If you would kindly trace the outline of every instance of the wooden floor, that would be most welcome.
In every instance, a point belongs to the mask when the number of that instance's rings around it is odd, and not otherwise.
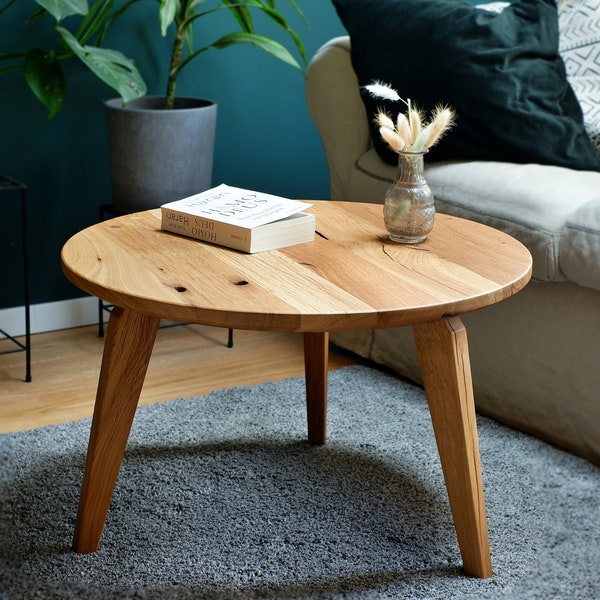
[[[302,334],[241,331],[235,331],[233,348],[227,348],[227,330],[196,325],[183,325],[159,330],[140,402],[147,404],[206,394],[213,390],[277,380],[304,375]],[[92,414],[104,340],[98,337],[97,326],[32,335],[32,382],[25,383],[25,356],[23,352],[0,355],[0,434],[85,418]],[[331,350],[330,357],[330,370],[357,362],[350,357]],[[11,341],[1,340],[0,351],[12,349]]]

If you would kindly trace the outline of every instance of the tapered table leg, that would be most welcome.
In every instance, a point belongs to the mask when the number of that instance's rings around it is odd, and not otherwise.
[[[93,552],[97,550],[124,454],[125,449],[150,358],[160,319],[115,307],[111,313],[108,326],[89,442],[72,549],[81,553]]]
[[[465,572],[469,575],[484,578],[491,577],[492,571],[476,422],[468,348],[466,331],[459,316],[413,326],[414,333],[429,407]]]
[[[327,383],[328,369],[329,343],[329,334],[325,332],[314,333],[310,332],[304,334],[304,350],[308,431],[308,439],[311,444],[322,445],[326,443]]]

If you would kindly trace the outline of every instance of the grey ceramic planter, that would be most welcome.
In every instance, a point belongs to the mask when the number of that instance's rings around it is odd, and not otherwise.
[[[124,107],[120,98],[110,100],[105,103],[107,124],[111,177],[112,199],[115,208],[125,213],[159,207],[163,203],[179,199],[210,188],[212,184],[212,175],[217,106],[214,102],[191,98],[177,98],[175,109],[168,111],[163,109],[164,97],[148,96],[130,102]]]

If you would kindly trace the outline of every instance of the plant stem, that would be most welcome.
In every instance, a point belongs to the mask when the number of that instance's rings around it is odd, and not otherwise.
[[[173,44],[173,48],[167,83],[165,108],[171,111],[174,107],[177,75],[177,69],[181,61],[185,36],[185,29],[180,22],[177,22],[177,26],[175,38]]]

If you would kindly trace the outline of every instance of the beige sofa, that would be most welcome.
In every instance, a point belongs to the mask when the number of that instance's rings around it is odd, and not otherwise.
[[[520,293],[506,301],[463,317],[469,336],[476,405],[483,414],[527,432],[600,465],[600,173],[549,166],[476,161],[427,163],[426,176],[435,194],[437,210],[481,222],[507,232],[525,244],[534,256],[533,281]],[[330,198],[335,199],[381,203],[396,170],[381,160],[372,147],[366,116],[351,62],[349,39],[341,36],[324,45],[310,63],[306,81],[307,104],[323,141],[330,172]],[[337,334],[332,338],[335,344],[388,367],[413,380],[420,381],[420,373],[410,328]]]

